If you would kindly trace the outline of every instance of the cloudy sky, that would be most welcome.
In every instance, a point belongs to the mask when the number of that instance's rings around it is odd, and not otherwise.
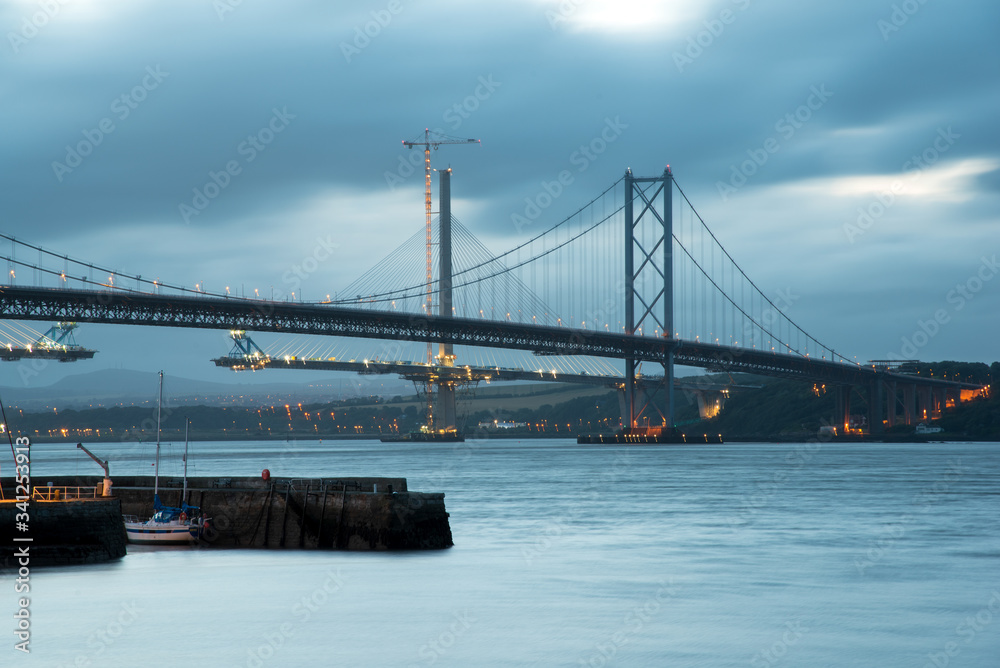
[[[510,218],[562,170],[573,169],[574,181],[545,214],[554,223],[632,168],[637,174],[659,174],[669,162],[679,183],[730,252],[765,292],[796,294],[792,318],[830,345],[861,361],[890,355],[990,362],[1000,357],[997,344],[1000,226],[1000,49],[995,38],[1000,9],[995,3],[938,1],[805,3],[740,0],[657,2],[642,0],[513,0],[501,3],[393,0],[349,3],[307,2],[84,0],[8,0],[1,5],[2,232],[124,272],[190,285],[286,291],[288,270],[325,244],[336,249],[299,287],[308,300],[339,290],[423,224],[422,174],[411,173],[401,139],[418,139],[425,127],[483,140],[481,146],[443,146],[433,159],[455,169],[455,215],[498,252],[525,238]],[[51,366],[30,383],[46,384],[68,373],[118,366],[228,382],[232,377],[205,362],[229,349],[224,333],[112,328],[88,324],[79,330],[79,342],[102,351],[93,362]],[[578,151],[613,126],[604,150],[581,162]],[[2,384],[22,382],[9,363]]]

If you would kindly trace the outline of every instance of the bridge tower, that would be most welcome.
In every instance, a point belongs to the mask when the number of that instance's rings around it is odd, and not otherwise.
[[[448,318],[453,317],[451,220],[451,207],[450,186],[451,168],[439,171],[440,194],[439,199],[439,315]],[[438,406],[433,426],[439,430],[448,430],[457,429],[457,415],[456,390],[454,381],[443,380],[437,383]],[[452,344],[440,343],[436,360],[439,366],[452,367],[456,364]]]
[[[673,224],[672,207],[673,177],[668,165],[660,177],[635,177],[630,169],[626,171],[624,208],[625,222],[625,333],[630,335],[652,331],[669,340],[674,340],[673,309]],[[636,363],[634,358],[626,358],[623,416],[626,431],[639,428],[640,419],[655,426],[656,411],[664,429],[669,432],[674,429],[674,348],[669,346],[662,362],[663,370],[662,382],[654,386],[640,387],[636,382]],[[636,306],[641,314],[636,317]]]

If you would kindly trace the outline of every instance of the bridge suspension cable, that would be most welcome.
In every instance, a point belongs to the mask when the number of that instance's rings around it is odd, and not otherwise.
[[[622,183],[623,176],[590,201],[562,220],[537,235],[499,255],[487,254],[476,264],[452,271],[453,280],[462,275],[478,271],[491,265],[498,267],[494,272],[485,275],[477,274],[475,278],[453,284],[453,289],[471,285],[509,273],[529,263],[560,249],[608,220],[621,211],[620,207],[595,224],[558,245],[539,254],[509,266],[504,263],[504,259],[534,245],[537,242],[557,233]],[[427,290],[427,281],[411,284],[404,288],[394,288],[369,294],[365,301],[374,303],[387,302],[410,297],[413,292]],[[369,278],[375,267],[351,285],[359,284],[364,278]],[[347,304],[351,301],[349,297],[344,299],[336,299],[331,303]],[[407,240],[390,255],[398,256]],[[432,295],[440,291],[440,287],[431,290]],[[390,260],[388,256],[381,262],[385,263]],[[350,287],[343,292],[350,294]]]
[[[461,317],[556,325],[618,333],[623,332],[625,222],[623,176],[561,221],[496,256],[461,223],[454,220],[453,313]],[[668,278],[674,292],[673,332],[637,330],[636,334],[827,358],[857,364],[812,336],[785,313],[796,299],[768,296],[742,268],[697,211],[684,191],[677,185],[680,198],[673,198],[673,274]],[[0,238],[10,242],[10,252],[0,256],[8,262],[8,285],[26,282],[19,274],[32,271],[36,284],[70,288],[71,284],[124,293],[198,295],[257,301],[265,298],[232,294],[230,290],[209,292],[200,283],[193,288],[122,272],[74,258],[0,233]],[[416,313],[426,312],[426,296],[442,291],[437,282],[428,283],[420,260],[423,236],[418,232],[325,304]],[[639,260],[655,268],[636,283],[637,292],[663,290],[664,270],[654,251],[663,243],[652,230],[634,230],[634,239],[646,255]],[[641,183],[639,191],[654,187],[654,183]]]
[[[390,286],[405,284],[417,277],[417,255],[422,252],[422,234],[417,232],[344,289],[331,303],[414,313],[425,312],[425,285],[415,283],[402,290],[394,290]],[[546,322],[558,320],[551,308],[521,280],[509,271],[500,270],[488,275],[479,275],[467,281],[453,284],[453,310],[458,317],[485,317],[489,319],[514,319],[514,313],[528,313]],[[455,273],[479,272],[493,263],[493,256],[474,234],[454,216],[452,216],[452,250]],[[437,236],[435,232],[433,263],[436,267],[439,260]],[[485,287],[487,300],[483,301],[482,288],[488,279],[498,279]],[[470,291],[473,286],[480,288],[479,294],[473,298]],[[432,293],[440,292],[440,287],[435,280]]]
[[[683,199],[691,216],[699,222],[699,232],[708,235],[712,245],[708,246],[703,240],[698,244],[700,261],[695,256],[695,251],[689,249],[675,231],[674,241],[693,265],[715,290],[712,294],[713,305],[709,309],[702,293],[702,310],[717,316],[716,301],[718,295],[731,305],[742,318],[741,331],[752,339],[751,347],[756,347],[755,327],[772,342],[784,348],[786,352],[809,357],[809,342],[815,351],[826,351],[831,359],[855,364],[808,333],[785,313],[790,304],[779,307],[746,273],[707,225],[683,190],[675,183],[678,192]],[[727,263],[721,262],[719,272],[715,268],[715,252],[717,247],[721,260],[727,260],[730,271],[730,285],[727,291],[725,284]],[[737,274],[740,279],[740,298],[735,297]],[[693,303],[692,295],[682,288],[681,295],[687,294],[689,301]],[[718,332],[717,323],[713,321],[710,332]],[[709,262],[704,261],[706,247],[709,252]],[[690,228],[686,235],[688,239],[694,239]],[[682,215],[680,227],[683,237],[684,223]],[[786,325],[785,334],[781,333],[781,324]],[[745,293],[745,287],[750,291],[749,301]],[[777,332],[771,329],[774,323],[778,325]],[[798,335],[799,341],[792,341],[793,335]],[[692,279],[689,285],[698,290]],[[729,317],[735,322],[733,313]],[[760,343],[764,343],[762,335]]]
[[[158,279],[150,279],[122,272],[89,262],[73,258],[18,239],[11,235],[0,233],[0,238],[8,240],[12,246],[9,254],[0,254],[0,260],[6,260],[8,265],[8,277],[11,285],[16,284],[16,267],[30,269],[35,275],[35,283],[40,286],[45,282],[41,279],[45,276],[56,278],[61,287],[66,287],[70,280],[82,284],[123,292],[140,293],[160,293],[164,290],[174,291],[179,293],[204,296],[233,297],[237,296],[226,293],[209,292],[201,289],[193,289],[179,285],[164,282]],[[39,259],[37,263],[17,259],[16,249],[20,246],[39,252]],[[63,263],[62,270],[44,267],[44,257],[53,258]],[[133,282],[135,287],[115,283],[116,278]],[[70,272],[70,266],[88,273],[82,276]],[[94,278],[95,269],[99,276],[108,276],[107,282]],[[147,286],[149,290],[141,290],[139,286]]]

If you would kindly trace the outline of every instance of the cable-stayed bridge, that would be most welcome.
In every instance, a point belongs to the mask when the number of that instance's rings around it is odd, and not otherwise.
[[[837,388],[839,402],[834,424],[848,426],[852,388],[864,390],[873,432],[900,419],[909,423],[928,418],[981,388],[977,385],[909,375],[897,364],[860,364],[843,356],[798,325],[746,275],[700,217],[668,170],[654,177],[636,177],[630,171],[573,214],[500,255],[492,255],[450,213],[450,170],[441,171],[442,192],[437,239],[432,240],[437,278],[428,283],[419,264],[405,262],[407,242],[347,288],[320,302],[275,301],[188,287],[121,273],[7,237],[8,285],[0,287],[0,317],[15,320],[49,320],[214,329],[424,342],[439,345],[423,362],[427,367],[457,368],[455,346],[523,351],[537,358],[618,360],[623,394],[623,426],[637,430],[641,418],[671,429],[674,423],[674,366],[678,364],[718,371],[740,371],[808,380]],[[455,390],[448,372],[437,373],[438,395]],[[663,373],[644,377],[637,372],[641,363],[662,366]],[[445,409],[440,425],[455,425]],[[521,368],[528,374],[540,369],[533,364]]]
[[[0,328],[0,336],[7,341],[0,344],[0,361],[16,361],[24,359],[45,359],[66,362],[92,358],[97,351],[84,348],[75,342],[74,331],[77,327],[77,323],[69,322],[59,322],[43,333],[19,323],[8,323]]]

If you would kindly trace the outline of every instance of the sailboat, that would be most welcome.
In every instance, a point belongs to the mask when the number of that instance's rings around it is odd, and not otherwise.
[[[163,386],[163,372],[159,371],[159,393],[157,411],[157,434],[154,485],[154,515],[145,522],[131,516],[126,516],[124,521],[128,542],[136,544],[157,545],[183,545],[198,540],[208,521],[201,517],[200,508],[184,503],[187,490],[187,463],[189,422],[186,418],[185,429],[184,481],[180,507],[171,507],[163,505],[158,494],[158,476],[160,453],[160,429]]]

